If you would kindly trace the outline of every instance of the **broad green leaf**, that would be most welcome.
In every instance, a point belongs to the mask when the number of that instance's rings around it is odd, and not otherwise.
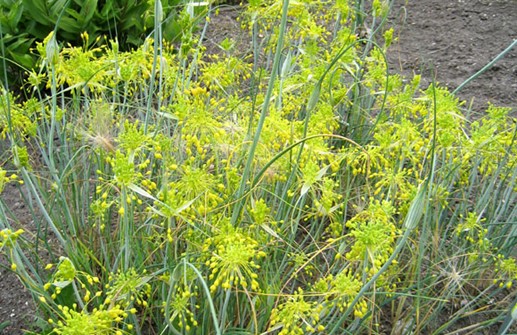
[[[77,21],[69,17],[62,17],[60,22],[59,25],[59,29],[74,36],[77,38],[82,31],[81,30],[77,23]]]
[[[49,17],[49,13],[46,4],[47,2],[44,0],[23,0],[23,4],[27,14],[31,19],[45,26],[47,26],[53,22],[54,20]]]
[[[93,17],[97,8],[98,2],[97,0],[87,0],[82,8],[80,13],[83,18],[83,24],[88,24],[90,20],[92,20]],[[83,25],[83,29],[88,28]]]
[[[62,12],[67,10],[70,9],[70,3],[66,0],[54,0],[50,5],[48,8],[50,16],[55,19],[56,19],[60,16]]]
[[[23,6],[21,2],[15,2],[10,9],[8,16],[10,26],[14,29],[19,23],[23,13]]]

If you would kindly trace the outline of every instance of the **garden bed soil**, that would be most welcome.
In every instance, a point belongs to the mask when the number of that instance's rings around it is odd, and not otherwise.
[[[388,58],[392,71],[410,77],[414,74],[422,74],[422,85],[424,89],[433,79],[453,90],[495,57],[517,38],[517,0],[416,0],[410,1],[396,0],[390,20],[397,30],[398,42],[394,44]],[[513,108],[513,115],[517,114],[517,46],[494,66],[464,88],[458,95],[463,100],[477,112],[482,112],[489,103]],[[0,334],[13,335],[22,334],[24,329],[29,329],[35,318],[35,311],[30,295],[19,282],[17,277],[9,271],[5,259],[0,257],[0,287],[0,325],[4,322],[11,323]],[[235,19],[237,15],[235,10],[223,10],[220,15],[214,18],[207,35],[207,43],[214,46],[226,37],[235,38],[239,31],[239,24]],[[11,210],[19,223],[29,228],[32,224],[31,217],[23,206],[17,187],[8,186],[0,197]]]
[[[423,87],[427,86],[433,78],[439,83],[453,90],[482,68],[517,39],[517,0],[408,0],[397,0],[392,12],[392,24],[396,26],[399,40],[392,48],[388,56],[393,71],[408,76],[417,73],[422,74]],[[489,103],[499,106],[513,107],[513,115],[517,115],[517,46],[516,46],[492,67],[462,89],[458,94],[459,98],[466,101],[466,106],[471,105],[476,112],[484,111]]]

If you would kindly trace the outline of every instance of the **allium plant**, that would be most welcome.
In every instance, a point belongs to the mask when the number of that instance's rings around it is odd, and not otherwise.
[[[466,108],[453,94],[435,84],[421,88],[419,75],[407,80],[389,72],[385,57],[395,32],[385,24],[391,1],[251,1],[242,8],[240,22],[253,41],[249,50],[224,47],[223,54],[209,54],[201,43],[211,17],[198,35],[186,31],[180,47],[166,44],[160,37],[160,30],[133,52],[120,52],[116,41],[103,48],[61,46],[52,34],[38,47],[41,69],[28,75],[27,86],[33,97],[22,103],[5,88],[0,105],[0,131],[11,147],[1,158],[12,163],[0,170],[0,191],[5,183],[17,183],[37,226],[32,232],[0,203],[0,247],[12,270],[32,293],[39,308],[41,332],[60,334],[279,334],[444,333],[483,318],[476,328],[509,329],[511,321],[506,314],[516,293],[510,290],[517,277],[515,254],[516,218],[516,124],[508,108],[492,106],[473,122],[464,116]],[[365,24],[371,25],[366,36],[360,31]]]

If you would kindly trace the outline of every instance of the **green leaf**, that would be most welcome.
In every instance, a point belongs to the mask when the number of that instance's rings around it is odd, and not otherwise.
[[[49,9],[49,13],[52,18],[56,19],[61,15],[62,11],[70,9],[68,0],[55,0],[50,4]]]
[[[29,18],[41,24],[46,26],[52,23],[53,21],[48,14],[48,10],[46,6],[46,0],[23,0],[23,5],[25,9],[25,12]]]
[[[106,2],[102,7],[102,9],[99,14],[99,17],[106,20],[111,17],[114,16],[116,16],[114,7],[113,6],[113,1],[106,1]]]
[[[172,113],[161,112],[157,112],[157,115],[164,117],[171,120],[176,120],[176,121],[180,119],[174,114]]]
[[[9,23],[12,28],[15,28],[19,23],[23,13],[23,6],[21,2],[15,2],[10,9],[8,16]]]
[[[30,55],[26,54],[13,53],[9,53],[12,59],[18,64],[24,68],[29,69],[33,68],[35,64],[35,61]]]
[[[52,285],[62,289],[63,288],[71,284],[73,282],[69,280],[65,281],[56,281],[52,283]]]
[[[77,38],[82,31],[81,30],[77,23],[77,21],[70,17],[62,17],[60,22],[59,25],[59,29],[69,34],[65,35],[66,36],[72,40],[73,40],[73,37]]]
[[[10,321],[3,321],[5,322],[1,322],[0,325],[0,332],[2,331],[6,328],[11,324]]]
[[[96,0],[88,0],[86,1],[85,1],[84,5],[81,9],[80,14],[83,18],[83,24],[82,28],[84,29],[88,28],[87,26],[88,24],[92,19],[94,15],[97,8],[98,1]]]
[[[133,184],[131,184],[127,187],[136,193],[141,195],[154,201],[159,201],[159,200],[137,185]]]

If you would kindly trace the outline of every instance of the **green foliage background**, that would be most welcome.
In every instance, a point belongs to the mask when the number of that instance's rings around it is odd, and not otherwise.
[[[84,33],[88,34],[90,43],[99,43],[98,38],[104,37],[117,40],[121,49],[126,50],[141,45],[146,37],[155,28],[155,2],[148,0],[79,0],[1,0],[0,5],[0,22],[6,58],[11,69],[17,70],[17,65],[27,69],[32,69],[36,66],[37,56],[32,51],[37,41],[41,42],[51,31],[55,31],[60,42],[66,44],[78,45],[83,42],[79,37]],[[171,42],[181,38],[181,31],[190,29],[184,25],[190,23],[189,18],[178,16],[182,8],[183,0],[165,0],[160,2],[161,28],[163,38]]]

